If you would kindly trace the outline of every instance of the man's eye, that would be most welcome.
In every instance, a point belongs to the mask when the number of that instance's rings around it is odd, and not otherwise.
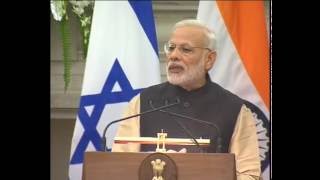
[[[192,49],[190,48],[183,47],[181,48],[184,53],[188,53],[192,52]]]
[[[168,47],[169,51],[173,51],[175,48],[175,46],[170,46]]]

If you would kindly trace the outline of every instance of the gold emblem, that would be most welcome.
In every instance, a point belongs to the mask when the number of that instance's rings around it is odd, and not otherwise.
[[[163,179],[162,174],[164,170],[164,166],[166,165],[165,161],[162,161],[161,159],[158,159],[151,161],[151,163],[153,167],[153,176],[152,180],[164,180],[164,177]]]
[[[162,131],[161,133],[157,133],[157,145],[156,152],[166,153],[164,152],[166,152],[165,143],[167,135],[167,133],[163,133],[163,129],[160,131]],[[160,142],[162,145],[162,146],[160,149],[161,144],[160,146]]]
[[[147,156],[141,163],[140,167],[139,168],[139,180],[178,180],[178,174],[177,167],[174,161],[165,153],[152,153]]]

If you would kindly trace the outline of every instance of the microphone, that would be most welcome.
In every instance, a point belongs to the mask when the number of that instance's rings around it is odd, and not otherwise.
[[[202,120],[195,118],[180,114],[174,112],[166,111],[162,109],[159,109],[159,111],[170,115],[173,116],[178,117],[183,119],[187,119],[193,121],[210,126],[215,128],[217,132],[218,136],[216,142],[216,148],[215,148],[214,147],[212,143],[210,143],[211,148],[216,149],[216,153],[221,153],[222,151],[222,142],[221,133],[219,128],[216,124]],[[191,137],[198,147],[201,150],[199,145],[195,138],[191,134],[189,131],[184,128],[186,127],[181,126],[180,122],[179,125],[185,130],[186,130],[187,134]],[[150,106],[153,107],[152,102],[153,101],[149,101]]]
[[[181,103],[180,102],[180,101],[177,97],[177,101],[175,103],[169,104],[156,108],[146,111],[141,113],[126,117],[116,120],[113,121],[108,124],[107,125],[104,129],[101,141],[102,148],[101,148],[103,152],[110,150],[107,146],[107,141],[105,136],[108,129],[112,124],[126,120],[134,117],[141,116],[147,114],[164,109],[174,106]]]
[[[175,119],[173,119],[186,133],[190,138],[191,136],[191,138],[196,145],[197,147],[200,151],[201,152],[203,152],[202,149],[199,144],[197,140],[196,139],[188,129],[179,121]],[[151,100],[149,100],[149,104],[152,109],[155,109]],[[161,110],[158,111],[162,112]],[[166,102],[167,104],[167,101]]]

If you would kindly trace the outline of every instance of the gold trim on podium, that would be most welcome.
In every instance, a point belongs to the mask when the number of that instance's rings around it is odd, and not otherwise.
[[[158,138],[150,137],[115,137],[114,140],[115,143],[125,144],[128,143],[132,143],[149,144],[156,144],[160,141],[159,140]],[[165,138],[164,141],[166,145],[195,145],[194,141],[192,139],[174,138]],[[210,144],[210,139],[196,139],[200,146],[209,146]]]

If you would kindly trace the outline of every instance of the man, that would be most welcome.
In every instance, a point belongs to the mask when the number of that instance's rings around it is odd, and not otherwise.
[[[173,103],[178,99],[181,103],[165,110],[172,112],[199,119],[215,124],[219,128],[214,128],[208,125],[186,119],[175,117],[159,111],[128,120],[121,123],[116,136],[122,136],[149,137],[154,136],[163,129],[168,135],[168,137],[179,138],[209,138],[214,140],[218,137],[222,138],[222,152],[235,154],[236,162],[237,180],[259,179],[261,171],[258,144],[254,120],[251,112],[245,105],[245,101],[211,81],[208,72],[213,66],[217,55],[215,34],[198,20],[184,20],[179,22],[175,25],[169,41],[165,44],[164,48],[167,58],[167,82],[147,88],[131,100],[128,108],[125,113],[125,117],[149,110],[153,108],[162,106]],[[156,147],[149,145],[129,144],[113,144],[112,152],[124,152],[154,151]],[[181,151],[194,152],[199,152],[199,148],[194,147],[186,147]],[[172,150],[179,151],[182,147],[172,146],[166,147]],[[206,152],[212,152],[209,148]]]

